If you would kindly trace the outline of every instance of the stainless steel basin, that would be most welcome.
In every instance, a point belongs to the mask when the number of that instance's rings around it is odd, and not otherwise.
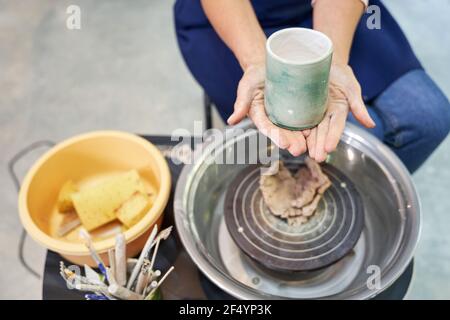
[[[295,298],[308,299],[312,298],[331,299],[365,299],[373,297],[384,290],[400,276],[412,258],[419,238],[421,221],[419,200],[408,171],[392,151],[367,132],[349,123],[337,149],[327,161],[349,177],[356,186],[363,199],[365,211],[365,226],[359,240],[352,253],[333,265],[320,271],[287,274],[274,272],[263,268],[243,254],[231,239],[224,224],[223,213],[224,196],[230,181],[247,165],[243,164],[219,164],[213,160],[223,156],[241,140],[258,133],[254,130],[242,132],[253,127],[249,121],[237,126],[238,131],[229,133],[234,139],[215,140],[206,144],[194,163],[185,166],[177,184],[174,203],[176,224],[179,235],[187,251],[203,273],[218,286],[230,294],[241,299],[274,299]],[[282,157],[290,157],[286,153]]]

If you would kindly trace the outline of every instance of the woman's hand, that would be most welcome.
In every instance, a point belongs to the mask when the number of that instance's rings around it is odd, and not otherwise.
[[[313,128],[307,138],[307,145],[310,157],[319,162],[324,161],[329,153],[335,150],[339,142],[345,127],[345,124],[349,110],[353,113],[354,117],[363,125],[368,128],[373,128],[375,125],[368,112],[362,99],[360,86],[350,66],[341,64],[333,64],[330,72],[328,105],[327,110],[323,119],[317,127]]]
[[[239,122],[248,115],[261,133],[267,136],[278,146],[283,149],[287,149],[292,155],[297,156],[303,153],[308,149],[310,157],[319,162],[324,161],[329,153],[335,150],[342,135],[349,110],[362,125],[371,128],[376,125],[369,115],[362,99],[360,86],[349,66],[336,64],[332,65],[330,73],[328,106],[324,118],[318,126],[309,130],[293,131],[277,127],[270,121],[265,112],[264,100],[265,67],[263,63],[249,66],[246,70],[238,86],[237,95],[233,113],[228,120],[228,124],[233,125]]]
[[[375,124],[368,114],[361,97],[361,89],[351,69],[347,64],[354,33],[357,25],[364,11],[364,6],[360,0],[349,1],[315,0],[313,12],[313,28],[326,34],[333,42],[333,64],[330,76],[330,92],[329,103],[325,118],[317,127],[310,130],[298,131],[291,131],[277,127],[269,120],[265,112],[264,103],[265,66],[264,62],[266,37],[259,23],[250,1],[236,0],[201,0],[204,11],[215,30],[235,55],[244,70],[244,74],[239,84],[233,115],[228,120],[229,125],[233,125],[239,122],[247,115],[251,118],[259,130],[274,141],[280,148],[285,148],[295,156],[299,155],[309,149],[310,156],[318,161],[322,161],[326,159],[327,154],[335,149],[343,132],[349,109],[357,120],[367,127],[373,127]]]
[[[265,111],[264,100],[265,68],[264,63],[260,63],[251,65],[245,69],[243,76],[238,86],[237,97],[234,107],[234,111],[227,121],[231,125],[236,124],[248,115],[252,120],[260,132],[268,137],[279,147],[283,149],[287,149],[292,155],[297,156],[305,152],[307,148],[305,136],[308,136],[310,130],[298,131],[292,131],[278,127],[271,122],[267,116]]]

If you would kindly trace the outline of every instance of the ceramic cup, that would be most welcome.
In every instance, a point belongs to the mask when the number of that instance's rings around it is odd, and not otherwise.
[[[322,119],[326,110],[328,94],[328,82],[333,50],[333,46],[331,40],[321,32],[304,28],[288,28],[273,33],[266,42],[266,72],[265,95],[265,106],[267,115],[275,125],[292,130],[302,130],[316,126]]]

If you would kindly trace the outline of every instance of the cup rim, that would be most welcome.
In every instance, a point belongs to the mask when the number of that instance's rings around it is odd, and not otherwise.
[[[287,28],[279,30],[270,35],[266,42],[266,49],[269,55],[275,59],[283,63],[300,66],[303,65],[308,65],[317,63],[322,61],[329,57],[333,52],[333,44],[331,40],[328,36],[321,32],[313,29],[297,27],[293,27],[291,28]],[[272,40],[283,33],[292,32],[292,31],[296,32],[297,31],[313,33],[324,39],[329,44],[328,49],[325,53],[316,58],[300,62],[287,59],[281,57],[273,52],[271,46]]]

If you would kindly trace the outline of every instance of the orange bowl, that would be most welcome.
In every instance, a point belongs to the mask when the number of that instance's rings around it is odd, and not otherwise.
[[[128,133],[115,131],[97,131],[76,136],[60,143],[43,155],[31,168],[26,175],[21,186],[18,202],[19,213],[22,224],[32,238],[45,247],[59,253],[70,261],[79,264],[95,265],[89,253],[82,240],[74,236],[75,231],[69,236],[59,237],[55,235],[55,231],[61,223],[62,215],[56,208],[56,202],[59,191],[64,183],[69,180],[73,180],[79,183],[91,183],[100,178],[120,172],[136,169],[144,181],[157,191],[157,195],[151,208],[139,222],[130,228],[123,231],[127,244],[127,257],[135,256],[143,247],[153,225],[161,223],[165,207],[169,198],[171,183],[170,172],[166,161],[158,149],[148,141],[136,135]],[[104,261],[107,262],[107,251],[115,246],[114,232],[108,232],[106,225],[102,234],[93,238],[95,248],[100,254]]]

